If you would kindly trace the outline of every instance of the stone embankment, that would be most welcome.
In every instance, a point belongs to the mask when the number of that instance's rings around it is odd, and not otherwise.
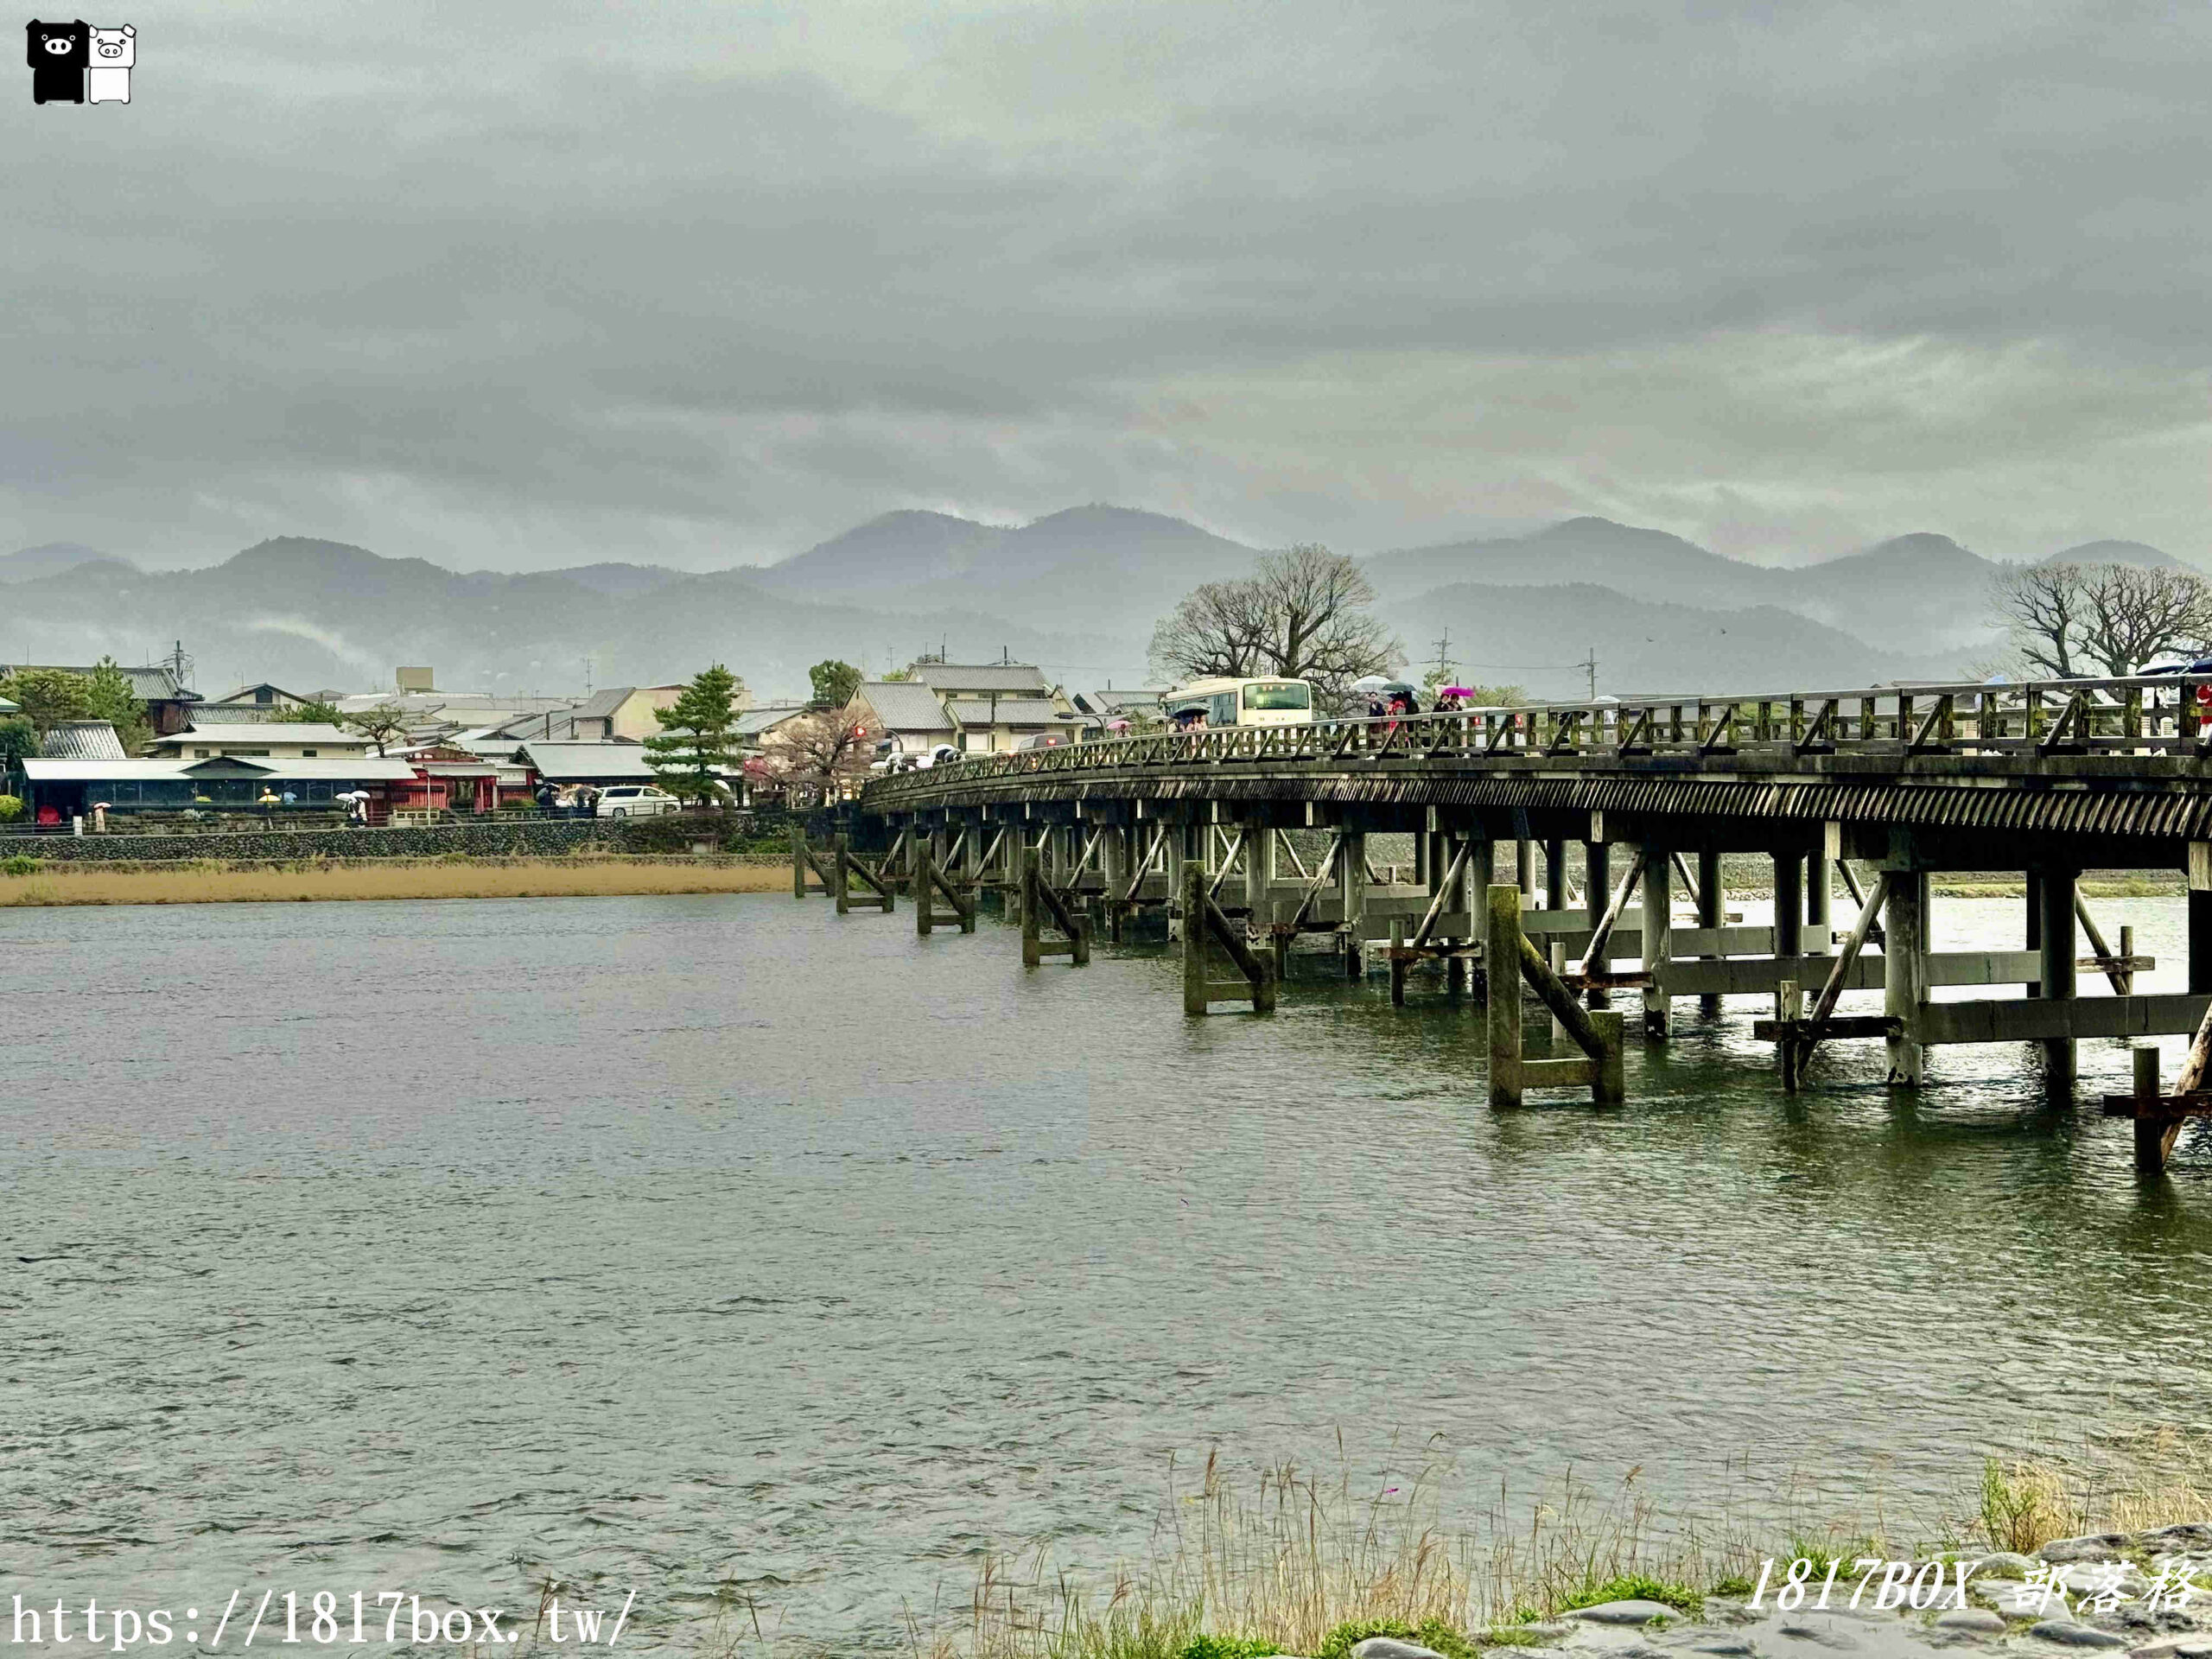
[[[1784,1611],[1774,1606],[1781,1563],[1758,1609],[1744,1600],[1709,1598],[1695,1618],[1654,1601],[1618,1601],[1583,1608],[1553,1622],[1513,1627],[1477,1637],[1486,1649],[1510,1643],[1598,1659],[1675,1659],[1675,1656],[1713,1656],[1721,1659],[1824,1659],[1846,1653],[1864,1659],[1919,1659],[1956,1652],[2025,1655],[2034,1659],[2102,1649],[2129,1659],[2212,1659],[2212,1521],[2134,1534],[2059,1540],[2031,1556],[1961,1551],[1948,1571],[1967,1563],[1966,1607],[1948,1593],[1940,1605],[1878,1611],[1871,1587],[1854,1611],[1848,1604],[1858,1578],[1847,1562],[1825,1611],[1817,1605],[1825,1566],[1797,1608]],[[1440,1659],[1432,1650],[1409,1642],[1375,1637],[1352,1648],[1353,1659]],[[2174,1591],[2194,1584],[2177,1602]]]

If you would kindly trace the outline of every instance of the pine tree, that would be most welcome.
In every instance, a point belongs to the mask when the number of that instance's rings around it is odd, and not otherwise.
[[[721,773],[735,766],[734,732],[741,682],[719,663],[701,672],[670,708],[655,711],[662,732],[644,741],[649,762],[664,788],[680,798],[704,803],[717,798]]]
[[[132,683],[111,657],[102,657],[89,678],[86,702],[90,718],[107,721],[114,727],[126,752],[134,753],[152,736],[145,705],[136,695]]]

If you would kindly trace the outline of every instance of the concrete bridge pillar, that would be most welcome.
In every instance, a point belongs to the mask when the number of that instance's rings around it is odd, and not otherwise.
[[[1585,870],[1585,902],[1590,926],[1594,927],[1602,916],[1611,896],[1610,848],[1603,842],[1592,841],[1584,843]],[[1610,993],[1601,988],[1592,987],[1586,994],[1587,1006],[1593,1010],[1611,1007]]]
[[[1344,926],[1343,937],[1345,976],[1350,982],[1357,982],[1363,979],[1363,928],[1368,887],[1366,877],[1366,832],[1347,829],[1343,831],[1338,879]]]
[[[1713,849],[1700,849],[1698,858],[1698,917],[1700,928],[1718,929],[1723,925],[1724,911],[1720,854]],[[1719,995],[1709,994],[1700,996],[1700,1014],[1714,1016],[1721,1011],[1722,999]],[[1716,957],[1724,953],[1716,950],[1709,954]]]
[[[1118,823],[1101,828],[1100,855],[1103,889],[1100,902],[1109,940],[1119,944],[1122,938],[1124,911],[1120,900],[1128,884],[1131,830]]]
[[[2069,866],[2046,866],[2040,871],[2040,941],[2042,992],[2044,998],[2072,1000],[2076,991],[2075,953],[2077,949],[2075,910],[2078,872]],[[2073,1039],[2046,1039],[2044,1045],[2047,1083],[2054,1091],[2063,1090],[2070,1096],[2075,1077],[2075,1052]]]
[[[1642,966],[1653,980],[1642,994],[1646,1038],[1665,1041],[1670,1034],[1670,1001],[1665,985],[1667,963],[1671,954],[1672,877],[1670,851],[1666,846],[1647,843],[1642,885]]]
[[[2031,867],[2024,872],[2025,905],[2025,950],[2040,952],[2044,936],[2043,872]],[[2024,987],[2025,995],[2030,998],[2041,998],[2045,993],[2039,977]]]
[[[1255,929],[1265,929],[1274,922],[1272,889],[1278,865],[1278,839],[1271,824],[1262,817],[1255,816],[1246,820],[1243,829],[1244,902],[1249,914],[1249,925]]]
[[[2212,994],[2212,842],[2191,842],[2187,849],[2189,988],[2191,994]]]
[[[1924,1048],[1919,1040],[1918,1008],[1926,999],[1930,880],[1925,871],[1892,870],[1884,908],[1885,1014],[1904,1022],[1902,1033],[1887,1037],[1888,1082],[1893,1087],[1919,1087],[1924,1076]]]
[[[1184,874],[1190,855],[1191,825],[1179,819],[1161,821],[1155,832],[1165,840],[1160,862],[1166,877],[1169,906],[1169,938],[1173,939],[1181,938],[1180,923],[1173,911],[1185,890]]]
[[[1534,908],[1535,893],[1535,842],[1524,835],[1515,842],[1516,884],[1522,895],[1522,906],[1524,910]]]
[[[1824,957],[1833,954],[1831,903],[1834,877],[1826,848],[1818,846],[1805,855],[1806,874],[1804,920],[1806,924],[1805,954]]]
[[[1774,953],[1777,957],[1796,957],[1804,956],[1806,891],[1802,885],[1806,857],[1795,851],[1776,852],[1772,857],[1773,880]]]
[[[1556,911],[1567,908],[1568,893],[1566,855],[1567,841],[1562,837],[1551,837],[1544,842],[1545,892],[1545,909]]]
[[[981,883],[984,874],[984,858],[991,830],[979,808],[963,814],[965,836],[962,862],[956,879],[973,888]]]

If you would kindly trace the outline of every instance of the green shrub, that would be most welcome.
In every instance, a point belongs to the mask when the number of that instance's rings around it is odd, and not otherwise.
[[[1262,1638],[1233,1637],[1204,1634],[1192,1639],[1177,1653],[1176,1659],[1267,1659],[1281,1652],[1279,1645]]]
[[[0,872],[10,876],[28,876],[36,874],[40,868],[39,861],[27,855],[16,855],[0,861]]]
[[[1317,1659],[1346,1659],[1356,1644],[1372,1637],[1386,1637],[1428,1647],[1449,1659],[1479,1659],[1479,1648],[1461,1631],[1440,1619],[1431,1618],[1416,1626],[1393,1620],[1356,1620],[1341,1624],[1330,1631],[1318,1652]]]
[[[1688,1585],[1662,1582],[1641,1574],[1617,1577],[1599,1584],[1588,1585],[1567,1599],[1557,1611],[1563,1611],[1620,1600],[1641,1599],[1661,1603],[1691,1617],[1702,1612],[1703,1593]]]
[[[12,823],[21,817],[25,809],[24,803],[21,798],[11,794],[0,793],[0,823]]]

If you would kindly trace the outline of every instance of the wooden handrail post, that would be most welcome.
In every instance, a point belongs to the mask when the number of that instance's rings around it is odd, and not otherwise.
[[[793,898],[803,899],[806,895],[807,851],[805,833],[803,823],[795,817],[791,822],[791,831],[793,872]]]
[[[850,855],[848,836],[841,831],[833,837],[833,867],[832,895],[836,913],[841,916],[849,914]]]
[[[913,850],[917,937],[928,937],[932,933],[934,920],[934,849],[928,837],[917,837]]]

